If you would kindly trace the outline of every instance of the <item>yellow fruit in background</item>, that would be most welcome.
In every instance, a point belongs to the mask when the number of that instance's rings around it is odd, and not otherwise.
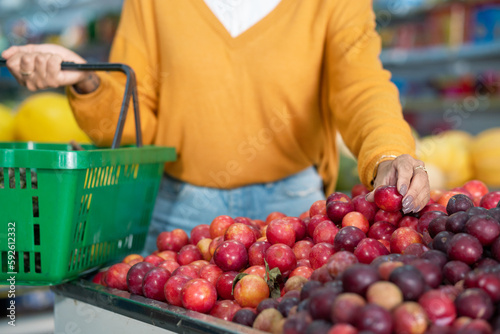
[[[444,132],[438,135],[425,137],[421,139],[418,145],[418,149],[417,156],[427,164],[431,164],[440,169],[443,173],[446,188],[452,188],[461,186],[467,181],[474,177],[474,173],[470,151],[471,144],[473,140],[472,136],[466,132],[455,130]]]
[[[500,128],[492,128],[487,130],[486,130],[477,135],[471,146],[471,151],[475,173],[475,177],[485,183],[490,187],[500,187]]]
[[[65,95],[54,93],[38,93],[28,98],[19,106],[17,114],[15,118],[15,136],[18,141],[53,142],[66,143],[73,139],[80,143],[90,143],[90,139],[78,126],[75,120],[67,99]]]
[[[14,117],[11,110],[7,107],[3,105],[0,104],[0,141],[13,141],[14,139]]]

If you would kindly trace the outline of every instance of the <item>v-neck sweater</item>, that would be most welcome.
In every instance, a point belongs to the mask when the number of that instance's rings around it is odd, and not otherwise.
[[[390,81],[390,73],[383,69],[379,56],[381,44],[375,29],[375,19],[370,0],[282,0],[268,15],[234,39],[202,0],[125,0],[121,20],[110,52],[110,61],[128,64],[135,70],[138,84],[142,131],[145,143],[177,148],[178,160],[165,164],[165,172],[173,177],[195,185],[227,189],[258,183],[272,182],[290,176],[315,164],[327,187],[326,193],[333,191],[338,174],[338,154],[336,146],[336,131],[340,132],[349,149],[358,158],[358,170],[362,182],[369,186],[377,163],[383,155],[415,154],[415,145],[409,125],[404,121],[396,87]],[[124,76],[118,73],[99,73],[101,84],[97,90],[89,94],[77,94],[71,87],[67,91],[77,121],[84,131],[99,145],[109,145],[113,136],[124,89]],[[129,109],[122,144],[133,143],[135,138],[133,111]]]

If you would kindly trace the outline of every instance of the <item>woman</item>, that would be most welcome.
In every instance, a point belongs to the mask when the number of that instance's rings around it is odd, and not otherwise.
[[[296,1],[292,0],[254,1],[188,0],[182,1],[126,0],[109,61],[126,63],[134,68],[138,80],[143,136],[146,143],[176,147],[179,160],[165,165],[165,174],[155,208],[148,245],[152,250],[155,236],[161,231],[176,228],[190,229],[197,224],[209,223],[216,215],[245,216],[262,219],[273,210],[295,216],[308,209],[313,202],[324,198],[323,183],[327,194],[333,191],[339,167],[334,135],[339,131],[351,151],[357,157],[360,179],[366,186],[395,185],[403,196],[403,212],[418,212],[429,201],[429,183],[423,162],[415,159],[415,145],[408,125],[403,119],[397,91],[379,60],[380,46],[370,1],[328,0]],[[68,86],[67,94],[78,123],[98,145],[108,145],[113,135],[125,80],[120,74],[60,71],[60,61],[85,62],[80,56],[62,47],[51,45],[13,46],[2,53],[11,72],[21,84],[33,91],[50,87]],[[123,143],[134,141],[134,120],[129,118],[125,127]],[[374,200],[371,192],[366,199]]]

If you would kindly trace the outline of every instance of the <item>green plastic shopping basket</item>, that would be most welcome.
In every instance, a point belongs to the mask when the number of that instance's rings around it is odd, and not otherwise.
[[[82,152],[73,150],[70,144],[0,143],[0,284],[10,284],[13,276],[17,285],[55,285],[74,278],[83,273],[131,253],[139,252],[143,249],[165,162],[176,160],[175,148],[142,146],[135,76],[131,68],[122,64],[84,64],[62,63],[62,69],[121,71],[127,75],[125,92],[112,148],[103,149],[84,144]],[[131,95],[134,106],[137,147],[119,147]],[[0,66],[6,64],[0,60]]]

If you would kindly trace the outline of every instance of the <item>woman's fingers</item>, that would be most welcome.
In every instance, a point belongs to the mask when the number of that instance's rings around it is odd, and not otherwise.
[[[62,60],[61,56],[60,56],[56,54],[51,54],[47,61],[46,70],[46,82],[47,86],[51,88],[55,88],[59,86],[61,71],[61,66]]]
[[[403,200],[403,212],[406,213],[412,212],[417,212],[421,210],[428,202],[430,198],[430,189],[428,176],[426,171],[422,168],[414,168],[413,175],[408,193]],[[424,165],[417,165],[422,167]]]
[[[396,170],[397,174],[397,180],[396,185],[398,190],[400,194],[404,196],[407,194],[413,175],[413,169],[415,165],[415,159],[408,155],[401,155],[393,161],[393,165]]]
[[[35,60],[34,58],[35,66],[35,74],[33,82],[34,82],[36,88],[39,89],[43,89],[48,88],[48,86],[46,80],[47,66],[47,62],[51,55],[46,53],[35,53]]]
[[[32,91],[63,86],[76,84],[85,79],[88,74],[78,71],[61,71],[61,64],[63,60],[78,63],[85,63],[85,60],[75,53],[58,45],[46,44],[34,45],[14,46],[2,52],[2,56],[7,60],[7,67],[19,83]]]
[[[428,177],[423,162],[414,158],[409,155],[402,155],[391,161],[383,161],[378,167],[377,176],[373,186],[377,187],[383,185],[395,185],[400,193],[403,197],[403,213],[416,212],[420,211],[428,202],[430,197],[430,189]],[[368,201],[374,201],[374,190],[365,196]]]

